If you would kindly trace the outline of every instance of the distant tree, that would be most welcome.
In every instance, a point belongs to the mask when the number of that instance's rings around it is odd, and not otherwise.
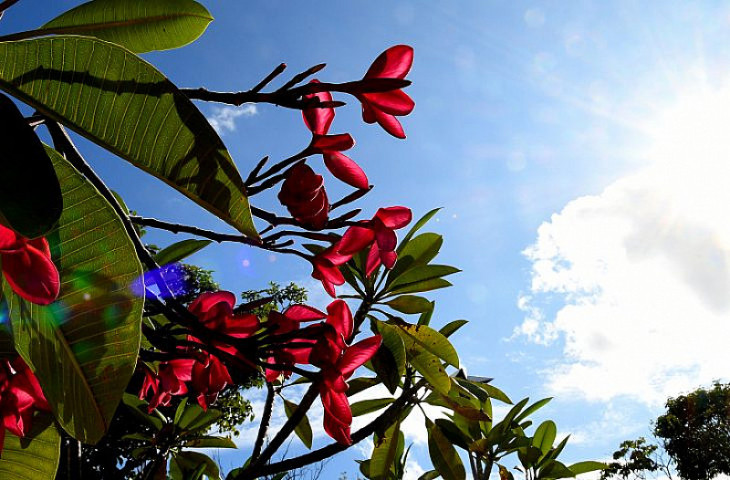
[[[686,480],[706,480],[721,474],[730,474],[730,384],[723,384],[716,382],[711,389],[700,388],[689,394],[669,399],[666,404],[667,412],[658,418],[655,427],[655,435],[664,440],[664,448],[676,463],[676,468],[679,475]]]
[[[673,471],[683,480],[708,480],[722,474],[730,474],[730,384],[715,382],[710,389],[699,388],[693,392],[667,400],[665,413],[657,418],[654,428],[656,443],[647,443],[644,438],[624,441],[613,455],[614,460],[602,474],[601,480],[619,477],[625,479],[646,479],[648,473],[655,473],[671,477]]]

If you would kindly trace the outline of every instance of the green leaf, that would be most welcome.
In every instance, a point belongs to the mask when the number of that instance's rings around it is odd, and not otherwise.
[[[536,402],[528,407],[521,413],[515,417],[515,421],[519,423],[524,419],[536,411],[541,408],[552,400],[552,397],[548,397],[540,400]]]
[[[386,287],[396,280],[400,276],[412,268],[428,264],[439,252],[443,242],[443,237],[435,233],[424,233],[410,240],[406,244],[402,243],[398,250],[398,257],[396,263],[387,276]]]
[[[495,387],[488,383],[475,382],[488,393],[489,397],[500,401],[507,404],[512,404],[511,399],[501,390]]]
[[[432,308],[432,302],[423,297],[408,295],[403,295],[387,302],[386,303],[389,307],[399,312],[407,314],[413,314],[425,312]]]
[[[369,474],[371,479],[376,480],[389,480],[390,476],[389,474],[393,468],[395,462],[399,436],[400,432],[400,422],[396,422],[387,429],[382,437],[377,439],[372,454],[369,465]]]
[[[147,409],[148,403],[129,393],[124,393],[122,401],[138,419],[148,424],[158,431],[162,429],[162,422],[160,418],[148,414]]]
[[[4,444],[0,461],[0,478],[7,480],[46,480],[54,478],[57,470],[60,456],[60,448],[61,438],[50,413],[40,412],[33,417],[32,427],[26,436],[19,438],[6,430]]]
[[[352,414],[354,417],[363,415],[377,411],[393,403],[394,399],[390,398],[382,398],[380,399],[372,399],[356,402],[351,405]]]
[[[576,475],[604,469],[607,468],[607,465],[603,463],[594,461],[583,461],[571,465],[568,467],[571,472]]]
[[[435,356],[427,352],[423,351],[421,353],[409,359],[410,364],[423,376],[433,389],[447,396],[451,386],[451,381],[440,360]]]
[[[199,404],[195,403],[187,406],[176,424],[183,430],[192,431],[199,430],[204,428],[207,432],[208,427],[213,424],[216,420],[222,416],[222,411],[209,408],[208,410],[204,410]]]
[[[71,34],[91,36],[124,46],[131,51],[137,53],[178,48],[193,42],[203,33],[213,18],[206,8],[193,0],[155,0],[151,2],[147,0],[94,0],[78,6],[60,15],[44,25],[40,30],[40,34]]]
[[[434,480],[438,478],[440,474],[437,470],[430,470],[421,475],[418,479],[419,480]]]
[[[160,265],[165,265],[180,261],[199,251],[211,243],[213,242],[209,240],[187,239],[175,243],[163,249],[155,255],[155,261]]]
[[[43,235],[53,228],[61,215],[63,204],[60,185],[50,159],[41,142],[11,99],[0,93],[0,117],[2,121],[0,131],[0,162],[2,166],[2,173],[0,177],[0,224],[8,226],[26,237],[33,238]]]
[[[466,474],[464,467],[459,456],[451,442],[445,437],[437,425],[431,423],[428,427],[428,445],[430,457],[434,466],[445,480],[465,480]]]
[[[231,439],[226,437],[204,436],[200,436],[188,439],[184,442],[183,446],[193,448],[237,448],[235,444]]]
[[[251,215],[244,184],[228,152],[217,134],[191,101],[151,65],[122,47],[93,38],[73,36],[58,36],[0,43],[0,88],[138,167],[162,180],[251,238],[258,237]]]
[[[431,301],[429,308],[420,315],[417,324],[420,325],[424,325],[428,326],[429,325],[435,309],[435,301]]]
[[[440,207],[431,210],[421,217],[413,226],[405,236],[400,243],[400,246],[397,252],[400,256],[406,245],[410,243],[411,239],[415,234],[419,230],[442,208]]]
[[[425,325],[414,325],[400,321],[395,324],[396,331],[401,334],[406,350],[424,350],[440,358],[449,364],[457,368],[459,367],[459,359],[456,351],[447,338],[437,331]]]
[[[540,449],[543,455],[547,454],[550,449],[551,449],[557,433],[557,428],[555,423],[551,420],[546,420],[538,426],[532,440],[532,445]]]
[[[352,396],[365,390],[380,383],[379,378],[371,377],[357,377],[359,378],[352,379],[348,381],[349,387],[346,392],[347,396]]]
[[[296,434],[307,448],[311,450],[312,444],[312,429],[306,414],[302,418],[302,419],[295,428],[295,432]],[[288,400],[284,399],[285,412],[288,418],[290,418],[298,408],[297,404]]]
[[[407,285],[404,285],[396,289],[389,292],[385,297],[390,297],[392,296],[410,293],[419,293],[449,287],[453,285],[450,282],[441,278],[435,278],[433,279],[427,280],[420,282],[411,283]]]
[[[444,337],[449,337],[463,326],[469,322],[466,320],[461,319],[459,320],[455,320],[450,322],[441,328],[439,331]]]
[[[409,285],[422,283],[426,281],[439,278],[457,273],[461,271],[457,268],[445,265],[423,265],[411,269],[401,275],[390,285],[389,290],[395,290],[409,286]]]
[[[173,455],[170,461],[170,475],[174,478],[187,479],[196,479],[200,478],[199,473],[202,473],[213,479],[220,480],[220,472],[217,463],[211,458],[201,453],[189,451],[183,451]]]
[[[399,379],[405,374],[406,358],[406,350],[404,340],[397,327],[392,326],[386,323],[378,321],[376,324],[378,333],[382,336],[383,346],[391,353]]]
[[[545,466],[541,468],[537,476],[538,479],[555,479],[575,477],[575,475],[570,469],[560,462],[555,460],[552,460],[545,465]]]
[[[472,440],[467,437],[451,420],[443,418],[435,419],[435,422],[449,442],[467,451]]]
[[[140,328],[143,299],[130,291],[129,287],[143,273],[133,245],[114,210],[92,185],[55,151],[46,149],[51,157],[64,194],[64,209],[57,227],[46,236],[51,246],[52,257],[60,273],[61,291],[58,300],[49,306],[33,305],[4,287],[17,350],[35,372],[57,419],[70,435],[86,443],[96,443],[106,431],[135,367],[140,343]]]

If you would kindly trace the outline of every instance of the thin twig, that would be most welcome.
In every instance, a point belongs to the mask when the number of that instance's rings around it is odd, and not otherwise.
[[[254,460],[260,455],[263,444],[268,428],[273,408],[273,404],[275,396],[275,391],[273,385],[266,381],[267,395],[262,416],[254,446],[253,451],[251,455],[251,459]]]
[[[129,219],[135,224],[169,231],[173,233],[188,233],[215,241],[219,243],[224,242],[235,242],[253,246],[261,246],[261,242],[242,235],[222,233],[204,229],[194,226],[169,222],[147,217],[135,216],[130,216]]]
[[[281,63],[276,67],[260,82],[249,91],[255,93],[259,92],[275,78],[282,73],[283,73],[287,66],[285,63]]]

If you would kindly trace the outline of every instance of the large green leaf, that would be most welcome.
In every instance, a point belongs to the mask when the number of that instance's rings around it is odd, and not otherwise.
[[[400,422],[396,422],[385,431],[383,436],[377,439],[373,450],[369,465],[369,478],[376,480],[388,480],[392,477],[389,474],[393,468],[396,457],[399,435],[400,437]]]
[[[401,313],[409,314],[422,313],[432,309],[432,302],[425,298],[417,296],[407,295],[403,295],[387,302],[386,305]]]
[[[398,322],[394,327],[396,331],[400,334],[403,340],[406,350],[424,350],[440,358],[454,367],[459,368],[459,359],[456,350],[446,337],[437,331],[425,325],[414,325],[403,322]]]
[[[428,445],[430,457],[434,466],[445,480],[464,480],[466,477],[466,472],[459,456],[452,444],[440,430],[438,426],[430,422],[427,422],[428,438]]]
[[[206,8],[192,0],[93,0],[78,6],[60,15],[44,25],[40,30],[40,34],[75,34],[95,37],[121,45],[136,53],[177,48],[191,43],[203,33],[213,18]]]
[[[165,265],[171,263],[178,262],[199,251],[211,243],[211,240],[187,239],[175,243],[163,249],[155,255],[155,261],[160,265]]]
[[[123,48],[108,42],[87,37],[57,36],[30,40],[0,43],[0,88],[13,95],[147,172],[159,178],[250,237],[257,237],[242,179],[220,138],[192,102],[151,65]]]
[[[34,416],[32,427],[25,437],[20,438],[6,431],[3,449],[0,458],[0,477],[4,480],[51,480],[55,477],[60,455],[60,446],[61,438],[50,414],[39,413]]]
[[[451,381],[440,360],[435,356],[423,350],[421,353],[409,359],[410,364],[423,376],[432,388],[442,394],[447,395],[451,387]]]
[[[411,228],[400,243],[397,253],[400,255],[405,247],[410,241],[417,231],[421,229],[431,218],[437,214],[441,207],[431,210],[421,217]]]
[[[86,179],[53,150],[47,149],[53,161],[64,195],[64,209],[57,227],[46,236],[49,241],[54,262],[59,270],[61,281],[61,293],[56,303],[43,307],[27,302],[4,287],[17,350],[35,372],[59,422],[69,434],[86,443],[96,443],[105,432],[134,370],[140,343],[140,328],[143,298],[133,294],[129,287],[141,274],[141,267],[132,244],[112,207]]]
[[[556,424],[551,420],[546,420],[538,426],[533,437],[532,445],[540,449],[544,456],[551,449],[557,433]]]
[[[568,467],[571,472],[576,475],[598,470],[603,470],[608,466],[604,463],[593,461],[583,461],[571,465]]]
[[[392,398],[381,398],[379,399],[372,399],[364,400],[356,402],[351,405],[351,409],[353,417],[359,416],[374,412],[380,410],[393,403],[394,399]]]
[[[46,153],[42,143],[11,99],[0,93],[0,163],[2,167],[0,178],[0,222],[27,237],[34,238],[42,235],[49,231],[59,219],[63,206],[60,186],[50,159]]]
[[[386,285],[389,285],[410,269],[419,266],[426,265],[439,253],[443,240],[442,236],[434,233],[424,233],[412,239],[406,244],[401,244],[402,250],[398,252],[398,259],[392,270],[388,274]]]

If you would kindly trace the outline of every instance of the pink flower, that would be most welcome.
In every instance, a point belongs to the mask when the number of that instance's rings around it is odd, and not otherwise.
[[[315,256],[312,260],[313,270],[312,277],[321,281],[324,288],[330,296],[335,297],[335,287],[345,283],[344,277],[338,267],[349,261],[352,255],[342,255],[337,251],[338,243],[329,247]]]
[[[322,381],[319,388],[321,400],[324,408],[324,428],[328,435],[340,443],[348,445],[352,443],[350,436],[352,413],[346,393],[348,387],[347,380],[351,377],[355,370],[370,359],[377,351],[381,343],[381,335],[375,335],[346,348],[342,354],[332,365],[322,367]]]
[[[351,159],[340,152],[353,148],[355,141],[349,134],[327,135],[335,114],[334,108],[328,107],[320,108],[314,107],[302,110],[304,122],[313,134],[312,140],[308,148],[309,151],[322,154],[325,165],[336,178],[356,188],[363,189],[368,189],[368,179],[362,169]],[[322,102],[332,102],[332,96],[330,92],[318,92],[304,96],[307,98],[317,98]],[[316,79],[309,83],[319,83]]]
[[[326,225],[330,206],[323,184],[323,176],[315,174],[313,170],[303,162],[292,167],[283,183],[278,197],[281,203],[287,208],[294,219],[301,224],[317,229],[321,229]]]
[[[45,238],[40,238],[29,240],[10,229],[0,225],[0,260],[4,277],[14,292],[23,298],[35,304],[47,305],[53,302],[58,296],[60,288],[59,274],[51,259],[49,245]]]
[[[415,104],[411,98],[400,89],[374,93],[364,93],[356,95],[362,104],[362,112],[363,120],[367,123],[378,123],[389,133],[398,138],[406,138],[400,122],[394,117],[408,115],[413,109]],[[410,70],[413,62],[413,48],[406,45],[396,45],[388,49],[378,56],[364,76],[363,81],[376,78],[389,78],[404,79]]]
[[[194,363],[191,374],[191,385],[197,395],[197,400],[201,407],[205,410],[216,400],[218,395],[227,385],[233,382],[226,367],[216,356],[208,354],[203,354],[201,358]]]
[[[345,233],[337,246],[339,254],[350,257],[368,246],[370,249],[366,263],[366,275],[370,276],[382,263],[387,269],[391,269],[398,258],[395,250],[397,243],[397,237],[395,230],[405,227],[412,219],[412,214],[410,208],[399,206],[380,208],[370,221],[361,222],[361,225],[351,226]]]
[[[232,292],[224,291],[218,291],[216,292],[205,292],[199,295],[189,306],[189,311],[198,317],[199,321],[208,328],[236,338],[245,338],[253,334],[261,327],[258,318],[252,314],[244,314],[238,315],[233,312],[236,298]]]
[[[13,360],[3,359],[0,363],[0,413],[2,417],[2,425],[0,425],[0,452],[3,447],[6,430],[17,436],[24,437],[31,427],[34,410],[51,411],[50,407],[46,400],[35,375],[19,356]]]
[[[304,305],[292,305],[283,313],[272,311],[269,313],[267,325],[273,325],[277,327],[273,332],[276,335],[283,335],[300,329],[301,323],[319,320],[326,318],[326,314],[312,307]],[[268,360],[269,363],[284,365],[292,365],[296,363],[307,363],[312,348],[299,346],[290,348],[284,347],[279,349]],[[291,374],[291,370],[285,369],[281,370],[266,368],[266,380],[271,383],[283,375],[287,379]],[[295,338],[291,340],[292,342],[303,343],[308,343],[313,346],[315,342],[310,335],[306,335],[305,338]]]
[[[169,406],[173,396],[183,395],[187,393],[188,389],[185,383],[191,380],[193,366],[196,361],[191,358],[183,358],[160,363],[157,375],[146,367],[142,367],[145,375],[142,387],[139,394],[139,398],[143,399],[149,396],[150,389],[152,391],[152,395],[149,401],[148,411],[150,412],[159,406]]]

